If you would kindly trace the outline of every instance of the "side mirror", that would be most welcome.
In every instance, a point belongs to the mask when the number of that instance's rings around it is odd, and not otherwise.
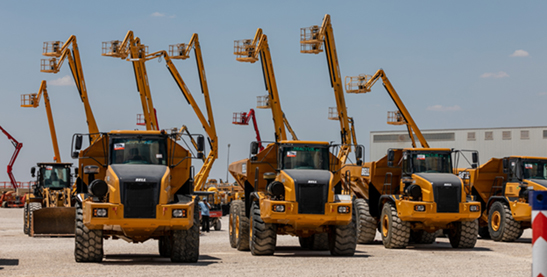
[[[31,176],[34,177],[35,177],[35,173],[36,171],[35,167],[32,167],[31,170]]]
[[[198,136],[197,139],[197,151],[199,152],[203,152],[204,150],[204,137],[202,136]]]
[[[79,151],[75,151],[73,152],[72,152],[71,156],[73,159],[77,159],[79,156]]]
[[[251,150],[250,150],[252,155],[256,155],[258,152],[258,142],[254,141],[251,144]]]
[[[355,150],[355,155],[357,160],[361,160],[363,156],[363,147],[358,145]]]
[[[510,173],[509,165],[509,161],[508,159],[504,159],[502,160],[503,168],[503,172],[507,174],[508,173]]]
[[[82,135],[76,135],[75,142],[75,150],[80,150],[82,147]]]
[[[394,151],[390,149],[389,148],[387,155],[388,162],[388,166],[391,167],[393,166],[394,155]]]
[[[74,177],[78,177],[78,167],[75,167],[74,170]]]
[[[472,162],[475,164],[479,163],[478,162],[478,154],[477,152],[473,152],[472,155]]]

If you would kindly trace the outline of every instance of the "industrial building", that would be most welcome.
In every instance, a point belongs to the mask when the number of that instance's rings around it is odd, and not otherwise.
[[[460,129],[445,129],[421,130],[430,147],[435,148],[450,148],[471,150],[475,150],[479,151],[479,160],[481,164],[486,162],[493,157],[502,157],[512,155],[547,157],[547,126],[535,126],[531,127],[480,128]],[[403,129],[398,131],[374,131],[370,132],[370,139],[369,158],[372,162],[385,156],[389,148],[398,148],[411,147],[411,141],[407,131]]]

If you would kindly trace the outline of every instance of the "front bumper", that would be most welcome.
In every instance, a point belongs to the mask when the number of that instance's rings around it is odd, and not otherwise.
[[[399,218],[403,221],[409,221],[420,222],[426,225],[441,225],[456,221],[471,221],[479,218],[481,214],[480,207],[480,202],[474,202],[459,203],[459,213],[437,213],[437,204],[434,202],[410,201],[406,200],[396,200],[396,207]],[[421,205],[425,207],[425,211],[418,211],[414,208]],[[469,210],[471,205],[478,206],[478,210],[473,212]]]
[[[325,214],[298,214],[298,202],[280,201],[275,201],[267,199],[261,199],[260,202],[261,217],[265,223],[284,224],[292,226],[295,230],[314,229],[323,225],[346,225],[350,223],[352,219],[352,201],[343,201],[325,204]],[[285,208],[283,212],[274,211],[274,205],[284,205]],[[348,213],[339,213],[337,208],[341,206],[348,207]]]

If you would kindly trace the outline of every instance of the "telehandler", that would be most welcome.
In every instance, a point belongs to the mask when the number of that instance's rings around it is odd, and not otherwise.
[[[479,235],[483,238],[509,242],[520,238],[524,230],[531,227],[531,208],[528,197],[530,192],[537,190],[542,191],[547,189],[547,158],[543,157],[517,156],[509,156],[502,158],[493,158],[479,167],[460,170],[460,175],[468,185],[468,193],[480,200],[482,212],[479,221]]]
[[[350,195],[342,195],[340,168],[341,162],[331,151],[339,147],[326,142],[312,141],[287,140],[284,117],[279,98],[267,37],[259,27],[253,40],[235,41],[234,52],[237,61],[255,63],[260,57],[268,96],[267,103],[272,112],[275,131],[275,141],[268,144],[262,151],[258,152],[259,145],[256,141],[251,143],[250,158],[231,163],[228,169],[244,191],[244,199],[232,202],[230,213],[230,245],[241,251],[250,249],[252,255],[274,255],[277,235],[298,235],[301,247],[315,249],[329,249],[331,254],[337,256],[353,256],[356,248],[355,229],[355,218]]]

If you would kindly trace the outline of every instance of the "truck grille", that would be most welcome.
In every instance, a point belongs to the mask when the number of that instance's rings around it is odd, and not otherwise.
[[[156,218],[156,207],[159,201],[159,191],[160,187],[158,183],[152,182],[124,182],[122,187],[121,196],[121,200],[124,207],[124,218]]]
[[[434,194],[434,198],[437,205],[437,213],[459,213],[459,205],[461,197],[460,194],[460,186],[435,186]]]
[[[299,184],[297,191],[298,213],[301,214],[325,214],[325,204],[327,200],[327,185],[321,184]]]

